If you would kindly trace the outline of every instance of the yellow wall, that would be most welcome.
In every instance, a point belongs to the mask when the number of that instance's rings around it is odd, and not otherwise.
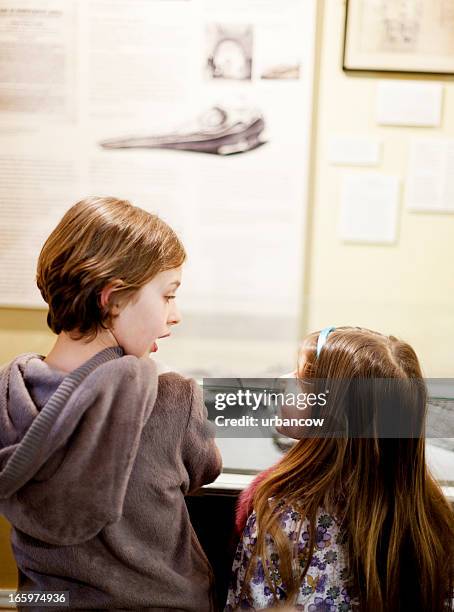
[[[9,542],[10,526],[0,515],[0,589],[5,588],[15,589],[17,582],[17,572],[10,546]]]
[[[14,309],[0,308],[0,364],[6,363],[11,359],[19,354],[26,352],[34,352],[45,355],[51,347],[55,338],[47,327],[46,320],[46,312],[42,310]],[[1,274],[5,273],[2,269]]]
[[[321,15],[319,84],[315,105],[317,132],[313,150],[314,176],[311,212],[309,266],[306,282],[306,330],[313,330],[331,324],[363,325],[397,335],[410,342],[420,356],[426,376],[454,376],[453,348],[454,344],[454,214],[409,213],[401,205],[398,243],[394,246],[370,246],[340,243],[337,233],[340,199],[340,180],[343,173],[353,169],[330,165],[327,161],[327,146],[330,135],[338,133],[376,136],[383,141],[382,165],[368,169],[354,168],[354,172],[381,171],[399,176],[404,181],[410,141],[414,137],[454,137],[454,82],[447,77],[415,77],[419,79],[444,81],[444,92],[442,124],[440,128],[383,127],[375,124],[374,115],[378,78],[391,78],[385,75],[351,76],[342,72],[341,61],[345,8],[343,0],[327,0],[320,3]]]

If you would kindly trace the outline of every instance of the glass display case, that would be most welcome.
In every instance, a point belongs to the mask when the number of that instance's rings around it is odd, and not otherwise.
[[[426,426],[426,444],[427,462],[432,473],[442,486],[446,495],[454,502],[454,379],[430,379],[426,381],[429,396]],[[271,437],[259,437],[241,438],[217,437],[216,442],[222,453],[224,469],[222,474],[214,484],[208,485],[208,489],[214,490],[217,485],[222,491],[228,488],[239,490],[245,487],[255,474],[273,465],[295,441],[285,437],[274,431]],[[210,418],[214,417],[211,412]]]

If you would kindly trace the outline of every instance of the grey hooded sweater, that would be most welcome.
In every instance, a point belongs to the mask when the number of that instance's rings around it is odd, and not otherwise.
[[[68,375],[48,366],[41,355],[23,354],[0,370],[0,511],[12,525],[12,545],[19,571],[19,589],[24,590],[69,591],[70,609],[89,610],[180,610],[202,612],[215,610],[212,570],[191,525],[183,495],[215,479],[221,471],[221,461],[197,383],[173,372],[158,376],[153,361],[124,355],[121,348],[107,348]],[[35,611],[50,608],[33,607]]]

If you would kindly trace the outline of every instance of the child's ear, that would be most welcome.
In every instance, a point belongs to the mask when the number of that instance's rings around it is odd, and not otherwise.
[[[120,310],[120,304],[118,300],[116,302],[115,297],[114,290],[124,285],[119,279],[118,281],[113,281],[105,286],[102,290],[99,296],[99,302],[102,309],[110,309],[111,314],[115,315],[119,314]]]

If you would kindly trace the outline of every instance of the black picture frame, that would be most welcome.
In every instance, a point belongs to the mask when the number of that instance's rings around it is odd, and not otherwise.
[[[361,49],[361,38],[364,34],[362,17],[373,19],[374,15],[368,15],[365,11],[371,10],[367,0],[345,0],[345,11],[342,59],[342,69],[347,73],[370,73],[399,74],[454,77],[454,8],[452,12],[452,53],[437,54],[434,49],[434,54],[418,53],[416,48],[412,50],[410,45],[416,42],[418,30],[418,23],[415,18],[411,24],[407,24],[403,21],[393,24],[391,20],[383,18],[383,22],[377,27],[377,38],[382,37],[384,49],[371,52]],[[421,0],[422,11],[419,17],[421,21],[426,18],[425,12],[431,12],[439,0]],[[439,37],[435,37],[437,25],[440,30],[444,27],[440,16],[440,24],[435,23],[434,32],[434,41],[439,42]],[[384,11],[388,2],[383,0]],[[410,39],[413,33],[414,40]],[[391,39],[394,34],[395,40]]]

